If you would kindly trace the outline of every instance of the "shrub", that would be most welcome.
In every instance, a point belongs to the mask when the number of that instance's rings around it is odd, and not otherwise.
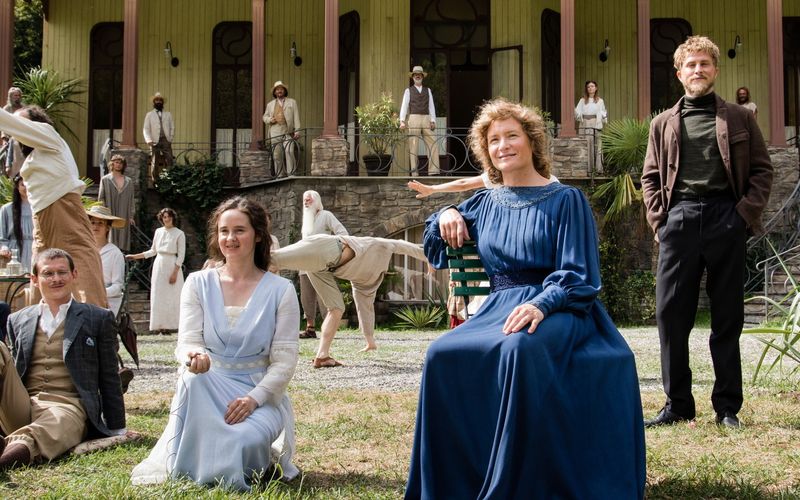
[[[406,328],[421,329],[429,327],[435,327],[439,325],[443,319],[445,311],[438,306],[428,305],[418,307],[406,306],[392,313],[400,320],[399,325]]]

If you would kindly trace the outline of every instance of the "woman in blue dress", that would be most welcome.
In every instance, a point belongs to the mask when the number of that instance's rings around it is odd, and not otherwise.
[[[431,344],[424,365],[406,499],[643,498],[645,479],[645,448],[638,378],[632,352],[597,299],[600,286],[598,247],[594,216],[581,190],[549,180],[548,142],[542,118],[531,109],[500,99],[485,103],[471,128],[470,145],[493,181],[504,186],[479,192],[457,207],[448,207],[427,220],[424,241],[426,255],[435,268],[446,268],[446,245],[459,247],[465,239],[475,239],[482,261],[491,279],[492,292],[475,316]]]
[[[299,472],[291,461],[294,450],[294,418],[290,402],[285,392],[297,364],[298,344],[299,304],[291,282],[267,271],[270,261],[270,240],[265,209],[256,203],[240,196],[221,203],[210,219],[208,235],[216,234],[209,244],[209,257],[222,262],[221,266],[191,274],[182,290],[180,320],[176,357],[182,366],[171,406],[170,416],[166,429],[148,458],[132,471],[133,484],[145,484],[163,481],[168,478],[187,477],[201,484],[220,484],[242,490],[251,488],[271,465],[277,463],[284,479],[292,479]]]

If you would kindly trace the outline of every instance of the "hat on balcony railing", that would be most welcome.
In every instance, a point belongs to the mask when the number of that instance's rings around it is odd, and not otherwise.
[[[271,91],[273,95],[275,90],[279,86],[284,88],[285,91],[288,95],[288,86],[281,81],[279,80],[273,84]]]
[[[409,77],[413,77],[414,74],[422,74],[424,78],[428,75],[423,69],[422,65],[418,65],[413,67],[411,71],[409,73]]]
[[[127,222],[125,219],[119,217],[113,216],[109,208],[102,205],[95,205],[85,210],[87,214],[90,218],[95,218],[110,221],[113,228],[121,228],[125,226]]]

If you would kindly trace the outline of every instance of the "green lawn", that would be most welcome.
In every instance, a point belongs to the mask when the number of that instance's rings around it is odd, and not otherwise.
[[[0,498],[249,498],[392,499],[401,497],[408,468],[417,399],[415,380],[428,342],[442,332],[414,332],[378,331],[379,351],[365,355],[357,352],[363,342],[353,330],[340,333],[332,352],[347,366],[328,370],[312,370],[309,365],[316,343],[303,340],[299,368],[290,390],[297,418],[298,449],[295,461],[304,474],[290,484],[271,482],[266,489],[252,494],[238,494],[181,481],[150,487],[131,487],[128,477],[133,466],[146,456],[166,423],[171,390],[137,390],[137,378],[126,398],[129,428],[143,432],[145,440],[117,448],[11,472],[0,478]],[[749,336],[742,339],[745,383],[745,403],[740,415],[745,428],[736,432],[716,427],[709,400],[713,374],[707,346],[708,331],[701,329],[692,335],[692,360],[698,415],[695,422],[647,431],[647,498],[703,499],[710,498],[800,498],[800,390],[797,380],[784,380],[778,373],[753,385],[749,380],[761,346]],[[637,358],[645,416],[654,416],[663,403],[658,356],[658,338],[654,328],[622,329]],[[138,381],[162,377],[168,387],[175,377],[170,352],[174,347],[175,337],[142,337],[141,347],[144,363]]]

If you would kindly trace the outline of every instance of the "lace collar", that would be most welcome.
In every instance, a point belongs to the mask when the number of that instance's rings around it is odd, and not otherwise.
[[[543,186],[508,187],[504,186],[490,190],[490,195],[493,201],[502,206],[514,209],[526,208],[539,203],[569,187],[558,182],[554,182]]]

